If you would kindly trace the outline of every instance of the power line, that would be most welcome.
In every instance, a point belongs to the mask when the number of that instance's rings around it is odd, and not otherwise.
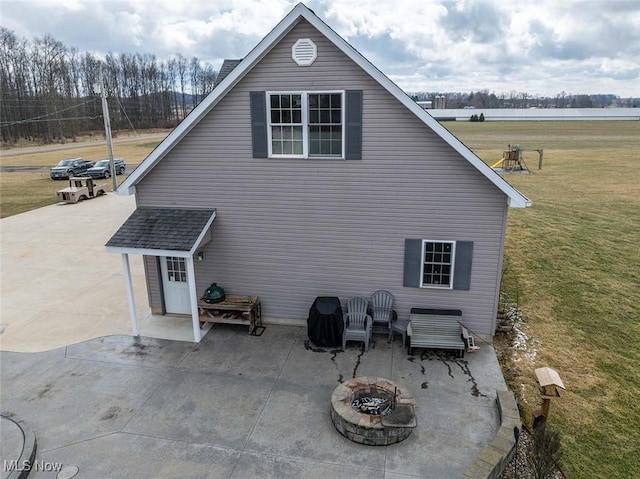
[[[116,100],[117,100],[120,106],[120,107],[126,118],[134,133],[137,134],[135,128],[132,123],[127,114],[118,96],[116,96]]]
[[[37,116],[29,119],[20,120],[13,122],[7,123],[4,125],[12,125],[28,123],[32,123],[40,121],[43,121],[42,119],[52,115],[56,115],[60,113],[81,107],[95,100],[91,100],[83,103],[59,110],[46,114]],[[63,120],[61,119],[54,119],[57,120]],[[51,120],[43,120],[45,121],[49,121]]]
[[[0,122],[0,126],[4,127],[5,126],[12,126],[18,124],[25,124],[47,122],[69,121],[82,120],[94,120],[102,118],[102,114],[97,116],[91,116],[77,117],[65,118],[43,119],[23,120],[15,122]]]

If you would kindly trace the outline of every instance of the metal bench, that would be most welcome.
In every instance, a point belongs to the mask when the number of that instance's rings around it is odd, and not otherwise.
[[[465,347],[465,343],[462,338],[462,327],[459,322],[463,312],[459,310],[427,309],[417,308],[412,308],[410,312],[410,326],[411,332],[409,346],[409,355],[414,348],[450,349],[458,351],[458,357],[464,357]]]

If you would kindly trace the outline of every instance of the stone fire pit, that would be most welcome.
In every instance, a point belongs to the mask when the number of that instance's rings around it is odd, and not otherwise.
[[[335,388],[331,398],[331,417],[336,430],[349,439],[360,444],[371,445],[387,445],[397,443],[407,438],[416,426],[415,411],[415,400],[405,389],[386,379],[377,377],[359,377],[346,381]]]

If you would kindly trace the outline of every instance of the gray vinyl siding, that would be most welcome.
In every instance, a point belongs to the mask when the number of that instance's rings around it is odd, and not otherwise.
[[[160,284],[160,274],[158,270],[158,266],[157,257],[153,256],[145,256],[143,258],[143,262],[148,288],[148,297],[149,305],[154,308],[155,311],[162,311],[162,294]]]
[[[264,317],[305,320],[314,297],[324,295],[344,297],[370,294],[379,289],[389,289],[396,297],[395,307],[401,317],[408,317],[410,307],[462,309],[464,322],[477,332],[493,334],[507,204],[506,196],[376,82],[306,22],[301,22],[253,68],[173,150],[137,185],[138,205],[216,207],[212,241],[205,248],[206,261],[196,263],[197,291],[202,292],[212,282],[217,282],[230,294],[248,294],[261,296]],[[363,148],[361,161],[252,158],[250,106],[250,92],[266,90],[332,90],[363,89]],[[404,240],[408,238],[474,241],[471,291],[459,291],[403,287]],[[291,47],[298,38],[311,38],[318,47],[318,58],[311,67],[298,67],[291,59]],[[157,288],[157,279],[149,278],[150,289]],[[157,301],[157,295],[151,292],[151,301]]]

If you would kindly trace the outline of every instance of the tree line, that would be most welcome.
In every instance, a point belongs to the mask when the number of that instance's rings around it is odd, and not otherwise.
[[[0,132],[3,143],[15,143],[23,139],[47,143],[75,140],[78,135],[90,131],[103,130],[100,78],[101,69],[107,97],[112,129],[116,135],[119,130],[174,127],[213,89],[218,72],[211,65],[194,57],[190,59],[178,54],[169,59],[159,60],[153,54],[137,53],[109,53],[102,59],[90,53],[68,47],[50,35],[30,40],[17,37],[13,31],[0,26]],[[513,91],[507,94],[496,94],[487,90],[466,93],[444,93],[418,92],[411,95],[416,100],[445,100],[445,108],[550,108],[626,106],[640,107],[640,98],[621,99],[615,95],[572,95],[561,91],[556,97],[541,97]]]
[[[167,60],[159,60],[152,54],[131,53],[107,54],[103,60],[92,54],[68,47],[50,35],[30,41],[24,38],[18,38],[13,31],[0,26],[0,129],[3,143],[13,143],[25,139],[50,143],[76,139],[83,132],[104,130],[101,100],[100,73],[101,68],[109,108],[112,130],[173,127],[213,89],[218,72],[211,65],[194,57],[190,59],[178,54]]]

